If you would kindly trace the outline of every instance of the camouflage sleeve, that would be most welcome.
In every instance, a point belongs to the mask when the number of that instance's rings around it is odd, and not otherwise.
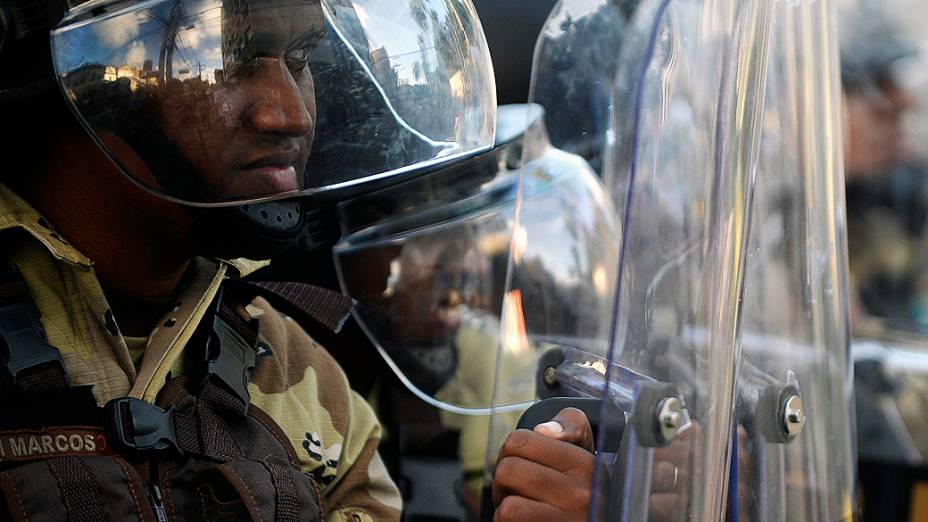
[[[260,320],[260,333],[271,348],[272,355],[261,360],[250,383],[252,402],[271,416],[284,430],[297,452],[302,467],[313,476],[320,486],[326,513],[326,520],[336,522],[363,522],[396,521],[400,520],[401,502],[399,492],[390,478],[377,450],[381,428],[370,406],[350,388],[344,373],[327,351],[310,337],[295,321],[274,311],[266,301],[258,297],[248,308]]]

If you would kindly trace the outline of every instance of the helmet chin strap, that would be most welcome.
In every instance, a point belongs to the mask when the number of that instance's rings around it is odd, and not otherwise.
[[[280,254],[298,242],[303,232],[304,226],[307,220],[301,202],[297,200],[279,201],[248,204],[239,206],[198,209],[192,209],[195,215],[191,228],[191,235],[199,255],[229,259],[241,257],[256,260],[265,260]]]
[[[21,103],[35,98],[43,94],[50,92],[56,88],[56,79],[51,75],[17,87],[0,88],[0,105],[7,105]]]
[[[191,231],[198,255],[227,259],[240,258],[264,260],[277,256],[294,247],[304,254],[331,249],[340,238],[340,231],[334,208],[330,206],[318,206],[310,199],[292,199],[286,200],[217,208],[197,209]]]
[[[57,91],[57,80],[52,68],[49,44],[47,35],[31,35],[26,38],[4,42],[0,47],[0,105],[9,105],[16,104],[39,98],[44,95]]]

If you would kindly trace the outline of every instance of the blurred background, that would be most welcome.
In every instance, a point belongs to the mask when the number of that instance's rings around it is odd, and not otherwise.
[[[528,98],[533,52],[538,35],[548,15],[557,2],[553,0],[475,0],[474,3],[486,34],[496,74],[498,104],[525,103]]]
[[[927,520],[928,512],[928,426],[925,415],[928,404],[928,230],[928,32],[928,7],[922,2],[895,0],[885,2],[849,1],[838,3],[845,114],[844,136],[851,313],[858,431],[859,475],[863,494],[862,505],[865,520]]]

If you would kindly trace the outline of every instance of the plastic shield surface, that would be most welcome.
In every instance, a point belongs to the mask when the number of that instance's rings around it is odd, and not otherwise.
[[[577,292],[555,292],[557,278],[530,293],[540,282],[527,276],[542,266],[558,267],[562,253],[545,247],[547,237],[538,212],[527,197],[521,204],[516,227],[526,231],[525,248],[514,242],[508,297],[515,303],[504,312],[502,356],[528,347],[536,352],[536,379],[520,381],[500,371],[497,396],[517,391],[540,398],[557,395],[603,398],[597,446],[600,450],[591,517],[597,520],[721,520],[724,516],[731,451],[740,310],[754,174],[757,160],[766,66],[770,3],[762,1],[714,2],[659,0],[618,11],[625,17],[616,65],[609,91],[603,175],[620,219],[618,260],[614,267],[605,267],[606,281],[613,282],[598,303]],[[536,57],[533,87],[567,80],[544,52],[560,36],[571,40],[581,28],[558,14],[575,10],[613,12],[614,2],[565,2],[553,13]],[[537,321],[551,304],[538,296],[559,296],[574,314],[594,323],[552,345],[537,343],[556,327],[554,320]],[[614,416],[628,417],[624,434],[615,432]],[[506,416],[497,416],[496,437],[505,430]],[[524,176],[532,176],[530,165],[524,166]],[[617,43],[610,32],[602,40]],[[590,109],[601,115],[603,106]]]
[[[492,68],[482,30],[469,0],[94,0],[72,10],[52,36],[54,62],[62,90],[85,127],[131,180],[165,197],[193,205],[230,205],[304,194],[321,194],[402,175],[408,171],[491,147],[494,133],[495,99]]]
[[[533,102],[545,107],[545,121],[552,146],[585,158],[597,173],[602,174],[603,155],[613,136],[609,131],[611,124],[611,91],[618,65],[628,15],[632,9],[632,2],[593,2],[560,2],[556,4],[537,42],[534,67],[538,73],[533,77],[532,96]],[[561,103],[568,98],[571,103]]]

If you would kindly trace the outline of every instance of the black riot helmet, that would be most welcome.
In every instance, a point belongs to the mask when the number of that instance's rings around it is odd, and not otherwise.
[[[50,64],[65,100],[88,133],[131,181],[165,199],[186,205],[194,215],[193,235],[203,254],[267,258],[298,240],[315,221],[309,214],[340,199],[407,176],[426,167],[491,147],[495,123],[495,100],[491,65],[482,30],[470,1],[446,0],[91,0],[74,6],[41,2],[50,12],[55,5],[61,22],[51,31]],[[21,28],[20,20],[4,9],[5,27]]]

